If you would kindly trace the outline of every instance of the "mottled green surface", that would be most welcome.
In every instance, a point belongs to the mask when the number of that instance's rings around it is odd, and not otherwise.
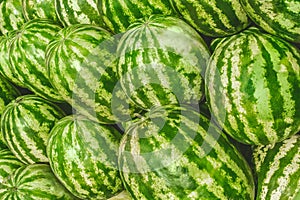
[[[207,92],[207,97],[211,112],[221,126],[227,133],[240,142],[248,144],[268,144],[280,141],[299,132],[300,128],[300,52],[294,46],[279,38],[262,32],[256,28],[252,28],[235,35],[224,39],[217,45],[209,63],[206,73]]]
[[[111,126],[102,125],[92,121],[82,116],[73,116],[72,115],[64,118],[57,123],[52,130],[48,143],[47,150],[47,154],[49,157],[51,167],[54,173],[67,189],[73,193],[74,195],[83,199],[107,199],[117,194],[123,190],[123,185],[119,173],[117,165],[117,156],[121,134]]]
[[[127,130],[121,141],[119,157],[119,165],[123,181],[128,192],[132,195],[133,199],[139,200],[158,199],[188,200],[211,199],[254,199],[254,184],[251,171],[247,163],[238,151],[228,140],[219,128],[218,128],[205,117],[190,108],[177,107],[169,106],[156,107],[144,116],[137,120]]]

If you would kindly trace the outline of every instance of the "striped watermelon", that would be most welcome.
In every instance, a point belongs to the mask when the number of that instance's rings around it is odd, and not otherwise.
[[[255,169],[258,180],[257,193],[256,200],[263,200],[267,199],[274,200],[284,200],[282,199],[298,200],[300,196],[300,134],[291,137],[279,143],[262,146],[255,147],[253,155],[254,160],[256,168]]]
[[[215,37],[219,37],[231,35],[236,33],[244,29],[249,25],[249,21],[246,13],[243,9],[239,1],[240,0],[225,0],[217,1],[203,0],[199,1],[189,0],[170,0],[170,1],[174,8],[181,15],[183,19],[201,33],[205,35]]]
[[[23,85],[25,84],[21,82],[13,72],[11,66],[10,68],[9,55],[9,49],[11,41],[11,38],[14,38],[16,35],[16,31],[12,30],[14,31],[9,31],[9,32],[2,36],[0,36],[0,74],[2,75],[13,83],[19,86],[26,87]]]
[[[50,80],[52,84],[66,101],[74,107],[78,113],[85,115],[91,119],[105,123],[114,123],[128,116],[131,112],[121,114],[126,111],[124,103],[125,95],[117,86],[118,79],[116,72],[116,59],[115,51],[118,39],[111,36],[109,32],[100,27],[94,25],[80,24],[72,25],[61,30],[54,40],[48,45],[46,52],[46,63],[48,68]]]
[[[1,185],[4,179],[15,171],[15,170],[24,165],[21,161],[17,159],[9,149],[1,149],[0,152],[0,185]]]
[[[28,21],[33,19],[40,18],[48,19],[56,22],[60,22],[57,17],[54,4],[54,0],[22,0],[22,5],[24,18]]]
[[[26,22],[18,32],[15,35],[11,40],[11,45],[9,51],[10,66],[12,71],[18,80],[25,86],[32,91],[38,95],[53,101],[61,101],[62,99],[58,94],[56,90],[53,89],[48,79],[47,69],[45,62],[45,53],[46,47],[51,40],[54,39],[57,33],[61,28],[60,26],[50,20],[42,19],[36,19]]]
[[[253,178],[251,170],[245,160],[235,147],[231,144],[219,128],[207,118],[190,108],[167,105],[168,106],[157,107],[132,125],[127,130],[121,141],[119,153],[119,165],[123,182],[128,192],[132,195],[133,199],[139,200],[158,199],[164,200],[168,199],[177,200],[187,199],[191,200],[208,199],[244,199],[242,200],[254,199],[255,192]]]
[[[14,171],[9,177],[5,178],[3,182],[0,186],[0,199],[5,200],[58,200],[58,199],[65,200],[73,200],[77,199],[68,192],[60,183],[52,172],[50,166],[46,164],[34,164],[23,166]]]
[[[281,141],[286,138],[297,133],[300,129],[300,51],[290,44],[274,36],[263,33],[256,28],[251,28],[238,34],[222,40],[216,47],[209,64],[206,72],[207,94],[208,100],[212,114],[227,133],[240,142],[248,144],[268,144]]]
[[[46,146],[50,131],[56,122],[57,121],[64,116],[64,114],[59,107],[52,103],[35,95],[25,95],[19,97],[7,105],[1,117],[1,132],[2,132],[4,141],[17,158],[23,162],[26,163],[49,162],[46,153]]]
[[[299,0],[282,0],[284,1],[270,0],[267,1],[263,0],[241,0],[241,4],[243,5],[244,9],[252,20],[258,25],[266,31],[270,33],[281,37],[285,39],[293,42],[300,43],[300,4]]]
[[[160,15],[153,15],[148,19],[140,20],[130,26],[126,32],[122,36],[119,43],[117,51],[118,61],[118,75],[120,78],[120,84],[128,96],[140,107],[147,110],[153,106],[182,103],[197,104],[204,97],[204,84],[203,77],[207,62],[210,56],[210,52],[200,35],[186,23],[179,19],[174,17],[167,17]]]
[[[82,116],[75,116],[71,115],[64,118],[57,123],[52,130],[48,141],[47,152],[50,161],[50,165],[54,173],[67,189],[76,196],[83,199],[106,199],[124,190],[117,166],[117,155],[121,134],[114,129],[113,127],[99,124],[88,119]]]
[[[149,0],[136,1],[128,0],[98,0],[98,9],[101,14],[106,25],[111,32],[118,33],[125,32],[128,26],[133,23],[138,19],[146,17],[146,18],[153,14],[162,14],[167,16],[170,15],[176,15],[172,8],[170,4],[169,0],[155,0],[157,1]]]
[[[56,13],[58,17],[61,22],[65,27],[74,24],[93,24],[101,26],[105,26],[103,22],[102,17],[99,13],[97,7],[97,0],[54,0]]]
[[[0,3],[0,31],[2,34],[6,34],[8,32],[12,30],[18,30],[25,22],[25,18],[23,17],[22,8],[22,0],[1,0]]]
[[[8,81],[0,75],[0,118],[6,106],[13,100],[19,96],[20,96],[20,94],[19,90]],[[0,131],[0,149],[2,148],[6,148],[5,142],[4,142],[2,137],[2,133]]]

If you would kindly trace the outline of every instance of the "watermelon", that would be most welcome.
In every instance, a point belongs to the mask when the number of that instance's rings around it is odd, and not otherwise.
[[[6,34],[8,32],[12,30],[17,30],[25,23],[25,19],[22,12],[22,0],[1,0],[0,3],[0,31],[2,34]]]
[[[55,10],[58,17],[58,18],[65,27],[69,26],[73,24],[92,24],[100,26],[104,26],[103,22],[102,17],[99,13],[97,7],[97,0],[54,0],[55,6]]]
[[[199,1],[185,0],[170,0],[170,1],[174,8],[180,15],[183,19],[201,33],[208,36],[215,37],[221,37],[235,34],[244,29],[249,25],[249,21],[246,13],[243,9],[241,4],[240,4],[239,0],[225,0],[217,1],[203,0]]]
[[[179,107],[172,105],[154,107],[151,111],[135,121],[126,131],[121,141],[119,153],[119,166],[122,179],[126,189],[134,199],[139,200],[158,199],[187,200],[210,199],[254,199],[255,191],[253,178],[251,170],[248,164],[244,158],[239,152],[229,141],[224,133],[213,123],[207,118],[192,108],[184,106]]]
[[[191,27],[183,21],[174,17],[168,17],[160,15],[151,15],[149,19],[139,20],[131,25],[128,29],[122,36],[118,45],[117,53],[118,61],[117,71],[120,81],[120,85],[128,97],[139,107],[147,110],[153,106],[172,104],[192,104],[196,105],[204,98],[204,73],[210,54],[207,46],[201,36]]]
[[[251,19],[264,30],[270,33],[281,37],[291,42],[300,43],[300,2],[297,0],[285,0],[281,1],[273,0],[266,1],[262,0],[241,0],[240,2]]]
[[[129,193],[125,190],[116,195],[108,199],[109,200],[131,200],[132,199]]]
[[[3,180],[14,172],[14,171],[25,164],[21,162],[21,161],[17,159],[9,149],[1,149],[0,152],[0,185],[2,184]]]
[[[0,117],[5,109],[6,105],[19,96],[20,96],[20,91],[13,85],[10,82],[0,75]],[[0,132],[0,149],[3,148],[7,148],[3,139],[1,131]]]
[[[128,120],[128,115],[134,111],[124,109],[126,105],[122,99],[126,99],[125,93],[118,86],[118,79],[116,71],[116,49],[118,38],[113,36],[107,31],[100,27],[88,24],[76,24],[62,29],[53,41],[51,41],[46,50],[46,62],[50,80],[53,86],[68,103],[72,105],[76,112],[86,116],[94,120],[102,123],[111,124],[121,120]]]
[[[54,127],[51,132],[47,147],[47,154],[49,158],[51,168],[56,176],[71,193],[82,199],[107,199],[117,194],[123,190],[123,186],[120,177],[117,165],[117,155],[121,134],[111,126],[103,125],[90,120],[83,116],[75,115],[70,115],[60,120]]]
[[[294,135],[281,142],[275,144],[263,145],[256,146],[254,149],[253,157],[255,165],[255,171],[257,178],[257,192],[256,199],[261,200],[270,199],[275,200],[288,199],[295,200],[299,199],[300,193],[300,134]]]
[[[7,105],[1,117],[1,130],[4,140],[8,147],[18,159],[25,163],[30,164],[40,162],[49,162],[46,153],[46,146],[50,131],[56,122],[64,116],[64,114],[60,108],[51,102],[35,95],[24,95],[17,98]]]
[[[58,180],[52,172],[50,166],[47,164],[32,164],[23,166],[17,169],[9,176],[5,178],[0,186],[0,198],[3,200],[7,200],[11,199],[16,200],[46,200],[53,199],[73,200],[77,199],[66,190]]]
[[[16,31],[14,30],[12,31],[10,31],[2,36],[0,36],[0,75],[1,75],[6,78],[13,83],[18,86],[25,87],[24,85],[17,77],[13,72],[10,66],[9,57],[9,50],[11,39],[12,38],[16,36]]]
[[[9,57],[11,70],[18,80],[25,86],[36,94],[44,98],[54,101],[62,101],[61,96],[54,90],[49,81],[45,61],[45,53],[46,47],[51,40],[55,38],[55,36],[61,28],[60,26],[50,20],[44,19],[35,19],[30,21],[29,21],[22,26],[11,39],[11,42],[9,50]]]
[[[53,0],[22,0],[22,5],[24,18],[28,21],[33,20],[31,19],[41,18],[48,19],[56,22],[60,22],[57,17]]]
[[[299,132],[300,128],[300,52],[294,46],[278,37],[265,33],[256,28],[252,27],[238,34],[226,38],[218,43],[208,65],[205,78],[206,84],[206,94],[211,112],[218,123],[228,134],[241,143],[249,144],[264,145],[281,141]]]
[[[138,1],[126,0],[119,0],[115,1],[109,0],[98,0],[98,9],[108,29],[115,33],[121,33],[125,32],[129,25],[133,23],[137,20],[141,18],[147,18],[153,14],[160,14],[168,16],[170,15],[174,16],[175,14],[170,4],[169,0],[155,0],[157,1],[149,0]]]

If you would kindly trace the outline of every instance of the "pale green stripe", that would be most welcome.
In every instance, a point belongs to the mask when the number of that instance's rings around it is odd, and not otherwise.
[[[274,175],[280,168],[280,160],[283,159],[294,146],[297,141],[297,140],[296,136],[294,139],[286,140],[283,141],[282,145],[279,149],[279,150],[277,151],[281,153],[277,153],[272,161],[269,162],[271,163],[265,177],[262,181],[261,183],[262,185],[260,196],[261,199],[266,199],[267,196],[269,191],[269,187],[270,181]]]
[[[270,90],[267,86],[266,71],[263,66],[267,65],[266,64],[265,58],[262,56],[260,46],[258,43],[258,39],[266,47],[268,45],[268,41],[263,41],[262,37],[256,37],[252,36],[248,37],[252,41],[248,43],[250,43],[249,50],[251,50],[251,59],[255,61],[248,67],[253,69],[252,72],[253,76],[252,77],[253,85],[257,86],[255,88],[254,96],[257,100],[256,106],[252,108],[258,113],[259,118],[257,118],[258,121],[263,128],[263,132],[268,133],[269,141],[276,141],[278,137],[276,132],[273,127],[274,125],[274,120],[271,107],[270,98],[272,98],[272,93],[271,95]]]
[[[278,200],[282,199],[282,191],[284,191],[290,186],[290,182],[293,177],[295,177],[294,173],[296,173],[300,168],[300,162],[299,164],[300,158],[300,147],[298,147],[298,153],[295,154],[295,155],[289,164],[287,164],[283,170],[283,175],[277,179],[277,182],[279,185],[276,189],[271,192],[271,196],[270,199]],[[298,139],[298,137],[293,137],[295,138],[294,141],[296,143]],[[300,184],[298,184],[298,187],[294,186],[291,187],[294,187],[299,188]]]

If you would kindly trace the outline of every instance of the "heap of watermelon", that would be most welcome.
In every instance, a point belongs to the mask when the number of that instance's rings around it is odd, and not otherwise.
[[[153,200],[195,200],[226,199],[261,200],[285,199],[296,200],[300,198],[300,5],[298,0],[268,1],[258,0],[204,1],[179,0],[139,1],[117,0],[1,0],[0,8],[0,199],[46,199],[68,199]]]

